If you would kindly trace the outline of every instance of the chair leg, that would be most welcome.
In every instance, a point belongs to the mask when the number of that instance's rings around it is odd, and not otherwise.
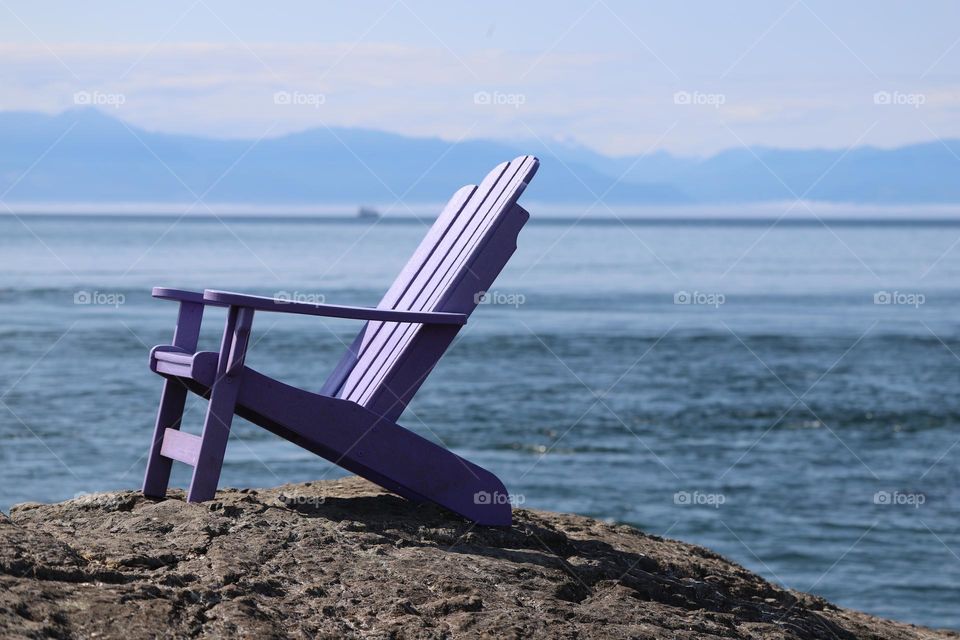
[[[195,465],[188,496],[188,502],[201,502],[212,499],[216,493],[231,425],[242,381],[243,364],[253,317],[253,309],[229,308],[219,356],[217,376],[212,387],[197,461]]]
[[[215,383],[211,393],[202,434],[199,456],[195,465],[188,495],[188,502],[202,502],[212,499],[215,495],[218,484],[241,381],[241,376],[223,376]]]
[[[171,459],[161,455],[161,449],[166,428],[179,429],[184,411],[187,392],[186,387],[177,380],[165,379],[152,442],[149,454],[146,471],[143,483],[143,493],[148,496],[157,497],[164,497],[167,491],[172,464]]]
[[[143,493],[148,496],[164,497],[167,491],[172,465],[171,459],[160,454],[166,429],[180,429],[188,390],[184,384],[177,380],[165,379],[143,484]],[[192,353],[196,350],[204,308],[202,304],[191,302],[181,302],[178,313],[177,323],[173,338],[173,346]]]

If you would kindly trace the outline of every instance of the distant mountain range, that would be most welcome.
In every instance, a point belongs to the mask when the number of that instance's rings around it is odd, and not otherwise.
[[[144,131],[94,109],[74,109],[55,116],[23,112],[0,112],[0,190],[5,201],[16,203],[45,202],[192,202],[197,194],[209,203],[247,203],[251,204],[388,203],[401,196],[405,202],[442,202],[462,183],[479,180],[493,165],[522,153],[536,153],[544,163],[526,198],[532,202],[591,203],[600,195],[611,205],[751,203],[790,200],[801,195],[807,200],[870,204],[960,204],[960,141],[929,142],[888,150],[866,147],[849,150],[787,150],[760,148],[728,150],[704,159],[678,157],[662,151],[642,157],[608,157],[575,145],[558,143],[547,148],[540,143],[511,145],[492,141],[465,141],[455,144],[433,138],[419,138],[355,128],[321,128],[265,140],[225,140]]]

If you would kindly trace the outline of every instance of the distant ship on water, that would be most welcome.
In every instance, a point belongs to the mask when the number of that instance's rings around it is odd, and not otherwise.
[[[361,206],[358,210],[356,216],[358,219],[362,219],[375,220],[381,218],[381,214],[374,208]]]

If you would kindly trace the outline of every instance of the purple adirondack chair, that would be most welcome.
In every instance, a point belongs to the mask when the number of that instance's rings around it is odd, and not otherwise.
[[[201,293],[157,287],[152,296],[180,302],[173,343],[152,348],[149,367],[165,379],[143,487],[144,495],[165,496],[173,459],[194,466],[187,500],[198,503],[214,498],[234,413],[412,501],[431,501],[480,524],[510,526],[511,510],[503,483],[493,474],[395,423],[471,313],[516,249],[516,237],[530,215],[516,202],[540,164],[534,156],[522,156],[496,167],[479,186],[467,185],[456,192],[376,308],[311,304],[212,290]],[[255,310],[365,320],[365,325],[317,394],[289,386],[244,365]],[[203,310],[206,305],[229,307],[220,352],[196,351]],[[188,390],[210,399],[201,436],[179,431]]]

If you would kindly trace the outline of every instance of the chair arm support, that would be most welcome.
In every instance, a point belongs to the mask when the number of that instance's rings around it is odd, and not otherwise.
[[[302,314],[327,317],[407,323],[466,325],[467,315],[458,313],[407,311],[361,307],[307,303],[214,290],[205,290],[203,296],[204,304],[214,304],[249,308],[263,311]]]
[[[208,304],[216,304],[216,306],[228,306],[214,303],[209,303],[205,301],[201,293],[163,287],[155,287],[152,291],[152,296],[161,299],[176,301],[180,303],[176,327],[173,338],[173,346],[190,353],[195,352],[197,348],[204,307]]]

